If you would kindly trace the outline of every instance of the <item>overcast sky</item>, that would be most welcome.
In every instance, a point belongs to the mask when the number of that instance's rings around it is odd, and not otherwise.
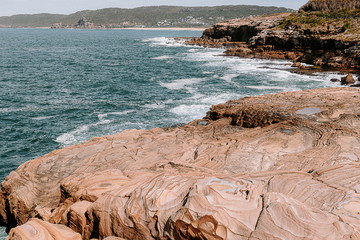
[[[184,0],[180,1],[170,0],[154,0],[150,1],[140,0],[0,0],[0,16],[8,16],[16,14],[52,13],[67,14],[82,10],[93,10],[110,7],[129,8],[134,8],[144,6],[172,5],[179,6],[208,6],[231,5],[250,5],[273,6],[285,7],[294,9],[298,9],[309,0],[254,0],[250,1],[246,0]]]

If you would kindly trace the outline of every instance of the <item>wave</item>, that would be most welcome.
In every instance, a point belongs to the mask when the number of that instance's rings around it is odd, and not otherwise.
[[[40,117],[35,117],[30,119],[35,120],[39,121],[48,119],[56,117],[57,116],[42,116]]]
[[[198,105],[200,104],[187,105],[183,104],[169,110],[169,112],[176,114],[182,121],[191,121],[191,120],[203,118],[206,114],[206,113],[209,109],[209,105],[205,104]]]
[[[128,110],[130,111],[117,112],[113,112],[98,114],[98,117],[99,121],[95,123],[91,124],[83,125],[78,127],[74,130],[67,133],[65,133],[59,136],[55,139],[55,143],[56,141],[64,146],[66,146],[74,144],[88,140],[91,134],[90,129],[92,128],[101,125],[106,125],[111,123],[115,121],[113,120],[104,119],[109,115],[126,115],[126,114],[134,112],[134,110]]]
[[[152,59],[157,60],[165,60],[174,58],[174,57],[166,55],[162,56],[152,58]]]
[[[193,85],[199,83],[203,81],[206,81],[207,78],[191,78],[187,79],[181,79],[173,80],[172,82],[168,83],[160,82],[159,84],[163,87],[165,87],[171,90],[177,90],[185,88],[185,86]]]

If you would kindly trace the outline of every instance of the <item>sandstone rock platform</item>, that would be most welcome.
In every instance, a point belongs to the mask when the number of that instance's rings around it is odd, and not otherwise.
[[[1,224],[11,229],[9,239],[45,239],[31,237],[52,235],[52,239],[94,239],[212,239],[360,239],[360,108],[359,104],[360,90],[352,88],[327,88],[265,95],[256,97],[248,97],[213,106],[206,117],[172,129],[127,130],[112,136],[97,137],[83,143],[54,151],[42,157],[26,162],[7,176],[1,187],[0,202]]]

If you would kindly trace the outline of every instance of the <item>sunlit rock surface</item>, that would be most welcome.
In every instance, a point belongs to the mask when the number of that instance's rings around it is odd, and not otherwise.
[[[52,240],[80,240],[82,239],[80,235],[69,228],[63,225],[53,224],[39,220],[34,218],[29,221],[25,224],[21,226],[14,228],[10,231],[9,236],[6,240],[20,240],[18,239],[27,240],[41,239]]]
[[[11,230],[9,239],[42,239],[33,236],[53,231],[69,231],[80,239],[96,239],[108,237],[116,237],[122,239],[220,239],[360,239],[360,161],[360,109],[359,105],[360,91],[352,88],[328,88],[249,97],[213,106],[205,118],[174,129],[128,130],[114,135],[94,138],[84,143],[58,150],[23,164],[2,182],[0,208],[2,224],[10,228],[21,225]]]

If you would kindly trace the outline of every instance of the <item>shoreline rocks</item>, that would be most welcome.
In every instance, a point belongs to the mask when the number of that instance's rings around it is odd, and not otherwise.
[[[358,71],[360,68],[360,49],[358,33],[353,33],[343,30],[338,26],[330,28],[326,29],[323,26],[311,28],[306,27],[302,28],[289,26],[280,26],[288,19],[294,18],[293,14],[282,14],[278,15],[265,17],[251,17],[240,19],[235,19],[218,23],[203,32],[202,37],[189,40],[185,44],[213,47],[224,47],[228,49],[223,53],[228,56],[249,57],[253,57],[267,59],[287,59],[296,62],[301,62],[321,67],[325,69],[332,69],[343,70],[347,69]]]
[[[97,137],[83,143],[56,150],[44,156],[24,163],[15,171],[9,174],[1,185],[0,200],[1,224],[13,229],[8,239],[24,239],[32,235],[33,221],[40,227],[36,231],[46,234],[59,228],[81,239],[95,239],[111,237],[126,239],[283,239],[322,239],[327,238],[342,239],[359,238],[360,223],[358,186],[360,182],[360,117],[360,107],[357,103],[360,96],[360,90],[353,88],[326,88],[264,95],[256,97],[248,97],[213,106],[205,117],[182,126],[169,129],[127,130],[112,136]],[[65,237],[54,237],[54,239],[68,239]]]

